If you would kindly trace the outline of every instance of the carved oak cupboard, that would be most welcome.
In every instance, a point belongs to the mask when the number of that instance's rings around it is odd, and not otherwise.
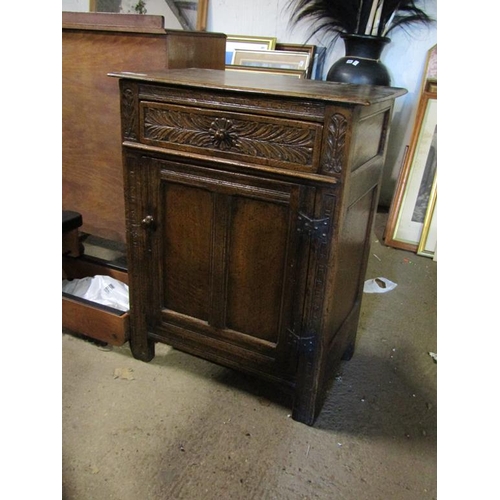
[[[120,85],[130,301],[130,346],[134,357],[147,361],[153,359],[157,341],[220,364],[270,379],[294,395],[292,418],[311,425],[320,411],[324,394],[341,358],[349,358],[353,353],[371,234],[394,99],[406,92],[402,89],[357,86],[214,70],[187,69],[145,74],[115,73]]]

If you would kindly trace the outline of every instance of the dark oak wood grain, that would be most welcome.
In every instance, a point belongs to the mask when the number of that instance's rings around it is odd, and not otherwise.
[[[206,359],[268,379],[294,394],[293,419],[312,425],[340,360],[353,356],[369,247],[394,99],[406,91],[399,89],[350,85],[234,74],[211,70],[186,69],[143,74],[115,73],[120,83],[128,249],[131,299],[130,342],[134,357],[151,360],[156,342],[163,342]]]

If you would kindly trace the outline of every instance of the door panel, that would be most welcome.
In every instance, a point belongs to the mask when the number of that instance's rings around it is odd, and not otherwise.
[[[203,345],[217,357],[237,358],[251,369],[265,370],[280,377],[292,373],[295,367],[296,345],[288,336],[296,329],[293,318],[304,304],[304,289],[295,286],[308,270],[303,268],[308,250],[297,231],[298,211],[311,211],[314,189],[291,183],[220,171],[187,164],[155,160],[154,164],[159,170],[159,218],[161,226],[155,233],[155,245],[161,258],[158,273],[162,278],[159,287],[162,291],[163,301],[158,312],[161,319],[155,333],[174,345],[191,346],[198,349]]]
[[[164,220],[163,263],[164,307],[177,312],[207,321],[210,313],[210,279],[213,200],[211,192],[201,188],[171,183],[164,183]]]
[[[288,235],[288,206],[238,196],[233,198],[232,204],[229,245],[227,312],[227,326],[232,329],[262,339],[277,343],[279,335],[279,323],[283,290],[284,268]]]

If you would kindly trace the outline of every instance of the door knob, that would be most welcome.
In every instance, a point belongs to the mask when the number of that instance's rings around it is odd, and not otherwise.
[[[141,221],[141,226],[145,229],[150,230],[154,230],[155,228],[155,221],[153,217],[154,216],[148,215]]]

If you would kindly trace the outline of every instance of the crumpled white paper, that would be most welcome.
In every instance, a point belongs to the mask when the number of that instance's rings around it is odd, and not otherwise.
[[[66,293],[98,303],[109,306],[122,311],[129,311],[129,290],[128,285],[109,276],[96,275],[95,277],[88,277],[80,279],[66,280],[62,280],[62,291]]]
[[[378,278],[370,279],[365,281],[363,291],[366,293],[385,293],[390,291],[394,289],[397,285],[397,284],[383,277],[376,277]]]

